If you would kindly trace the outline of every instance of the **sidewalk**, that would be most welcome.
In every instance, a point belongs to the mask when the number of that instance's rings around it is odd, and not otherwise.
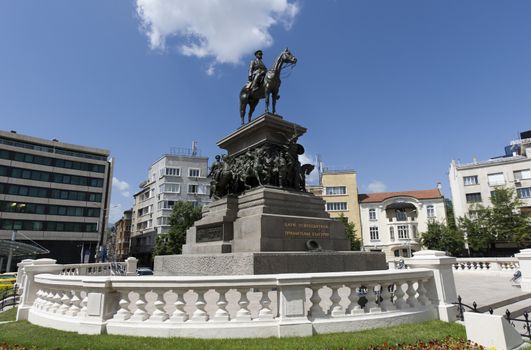
[[[454,278],[456,286],[457,294],[461,296],[462,302],[471,305],[475,301],[479,307],[506,299],[526,294],[518,287],[513,286],[510,280],[512,276],[510,273],[500,276],[489,274],[489,272],[454,272]]]

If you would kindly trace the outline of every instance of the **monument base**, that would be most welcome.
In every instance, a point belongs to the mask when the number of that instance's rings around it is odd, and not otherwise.
[[[385,254],[377,252],[323,251],[325,252],[261,252],[214,254],[173,255],[163,256],[156,256],[154,262],[154,269],[155,275],[180,275],[184,276],[205,275],[251,275],[264,274],[334,272],[383,270],[387,269]]]

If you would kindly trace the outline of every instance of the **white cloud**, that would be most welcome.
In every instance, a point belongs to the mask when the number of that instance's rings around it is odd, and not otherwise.
[[[306,182],[307,184],[316,185],[319,183],[319,178],[317,166],[316,162],[315,157],[305,153],[306,154],[299,155],[299,160],[301,164],[301,165],[308,164],[313,164],[316,168],[311,172],[309,176],[306,176]]]
[[[273,41],[270,31],[271,27],[278,24],[283,24],[285,28],[289,30],[299,10],[298,4],[287,0],[177,0],[136,0],[136,9],[142,24],[142,29],[148,37],[151,49],[165,49],[170,38],[177,38],[177,45],[182,55],[200,57],[212,57],[216,63],[238,63],[243,55],[271,46]],[[213,74],[213,66],[209,66],[207,73]]]
[[[367,187],[367,191],[368,193],[372,193],[385,192],[387,187],[384,183],[378,180],[374,180],[370,182]]]
[[[115,177],[113,177],[112,186],[116,188],[120,193],[123,196],[127,198],[131,197],[130,196],[130,192],[128,191],[130,187],[130,186],[126,181],[122,181]]]

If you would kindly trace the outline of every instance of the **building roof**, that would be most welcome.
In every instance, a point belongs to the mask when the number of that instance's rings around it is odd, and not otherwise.
[[[361,194],[357,197],[360,203],[368,203],[381,202],[390,198],[397,197],[412,197],[420,200],[425,199],[435,199],[443,197],[439,189],[435,187],[434,189],[424,190],[409,191],[393,192],[386,192],[366,194]]]

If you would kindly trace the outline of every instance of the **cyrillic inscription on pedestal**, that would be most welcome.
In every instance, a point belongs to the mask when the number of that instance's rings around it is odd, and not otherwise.
[[[218,225],[214,226],[198,227],[196,233],[196,243],[201,243],[208,242],[219,241],[223,240],[223,226],[221,225]]]
[[[284,224],[284,236],[287,238],[300,238],[309,239],[330,238],[330,229],[329,224],[325,223],[311,223],[307,222],[286,221]]]

